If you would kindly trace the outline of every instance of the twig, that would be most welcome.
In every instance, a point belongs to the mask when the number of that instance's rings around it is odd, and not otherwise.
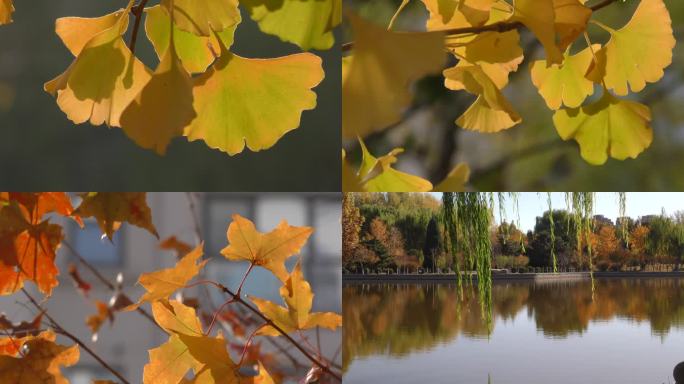
[[[288,340],[293,345],[305,356],[312,362],[321,368],[325,372],[334,378],[341,382],[343,377],[331,370],[329,366],[323,363],[318,359],[312,355],[302,346],[269,318],[226,287],[221,285],[221,290],[232,297],[234,301],[240,304],[262,319],[268,325],[272,327]]]
[[[117,288],[81,255],[67,240],[62,240],[62,244],[78,259],[80,263],[86,267],[95,277],[112,291],[116,293]],[[145,310],[139,307],[135,310],[142,315],[159,328],[163,330],[156,322],[152,316]],[[119,294],[125,299],[131,302],[133,301],[122,292]]]
[[[496,32],[501,33],[524,27],[523,23],[519,21],[515,21],[511,22],[507,21],[504,21],[482,26],[473,27],[451,28],[438,31],[450,36],[468,34],[478,34],[486,32]],[[593,12],[597,11],[617,1],[618,0],[604,0],[590,7],[589,7]],[[342,45],[342,52],[346,52],[353,49],[354,43],[353,41]]]
[[[148,0],[141,0],[139,4],[131,8],[131,12],[135,17],[135,21],[129,44],[129,48],[134,55],[136,46],[138,33],[140,28],[142,17],[143,12],[145,7]]]
[[[87,352],[106,369],[119,379],[124,384],[130,384],[119,372],[112,367],[93,351],[84,343],[74,335],[67,331],[53,318],[49,314],[47,310],[43,309],[37,301],[23,288],[21,290],[36,308],[43,313],[50,322],[52,327],[54,327],[56,332],[67,337],[76,343]]]

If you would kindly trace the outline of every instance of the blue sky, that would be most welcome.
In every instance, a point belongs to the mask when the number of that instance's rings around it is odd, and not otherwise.
[[[663,209],[669,214],[680,210],[684,211],[684,193],[680,192],[627,192],[626,215],[635,218],[651,214],[660,214]],[[533,229],[536,217],[541,215],[548,207],[546,193],[528,192],[530,193],[520,193],[519,201],[521,226],[524,231]],[[619,214],[619,206],[617,194],[610,192],[597,192],[594,212],[605,216],[615,221]],[[564,193],[552,193],[552,204],[555,209],[565,209],[566,205]],[[508,198],[505,204],[508,222],[515,219],[512,203]],[[441,194],[437,194],[437,198],[441,198]],[[496,218],[498,222],[498,211]]]

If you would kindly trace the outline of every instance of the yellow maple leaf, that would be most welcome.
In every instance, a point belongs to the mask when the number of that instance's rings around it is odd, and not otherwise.
[[[92,217],[96,219],[101,230],[111,240],[114,232],[118,230],[123,221],[147,230],[158,238],[157,232],[152,222],[151,212],[146,202],[146,192],[91,192],[80,195],[84,199],[79,206],[72,214],[83,218]]]
[[[545,61],[536,61],[531,64],[530,68],[532,81],[544,99],[549,108],[556,110],[560,108],[563,104],[568,107],[573,108],[579,107],[586,98],[594,93],[594,83],[584,77],[593,60],[592,48],[595,52],[600,49],[600,45],[596,44],[591,48],[589,47],[574,55],[570,55],[568,51],[565,54],[565,58],[562,65],[555,64],[547,68]]]
[[[328,312],[311,313],[312,304],[314,295],[308,282],[304,278],[299,261],[280,290],[280,294],[287,306],[287,309],[267,300],[251,297],[250,298],[257,306],[261,312],[271,320],[286,333],[318,327],[334,330],[342,325],[342,317],[336,313]],[[274,336],[280,336],[280,332],[271,326],[265,326],[259,330],[258,334]]]
[[[486,133],[493,133],[508,129],[521,122],[523,120],[503,95],[497,86],[478,65],[459,65],[444,71],[445,81],[445,87],[452,89],[463,89],[479,97],[476,100],[456,122],[460,126],[465,129]]]
[[[343,123],[343,136],[349,138],[359,136],[364,137],[373,132],[379,131],[400,120],[403,110],[409,106],[411,99],[409,87],[412,83],[426,75],[439,72],[445,63],[444,36],[441,32],[413,33],[404,33],[392,32],[363,20],[357,16],[349,15],[350,23],[355,39],[355,45],[351,56],[345,58],[343,74]]]
[[[559,134],[563,140],[575,139],[579,143],[582,157],[591,164],[596,165],[604,164],[609,156],[622,161],[628,157],[635,158],[652,144],[653,137],[653,131],[649,124],[651,117],[650,109],[643,104],[626,100],[620,100],[604,90],[604,96],[597,102],[580,108],[570,109],[561,109],[554,114],[553,120]]]
[[[242,152],[246,146],[254,152],[270,148],[288,132],[298,128],[303,111],[316,108],[316,94],[311,90],[323,80],[325,75],[322,66],[322,60],[314,54],[304,53],[269,59],[252,59],[244,58],[229,52],[226,46],[220,41],[221,56],[208,71],[194,80],[194,108],[198,115],[183,131],[189,140],[203,140],[210,146],[232,155]]]
[[[205,260],[198,263],[203,254],[203,244],[200,244],[192,251],[186,255],[172,268],[164,269],[154,272],[141,274],[139,278],[138,283],[144,287],[147,292],[140,298],[138,302],[125,308],[127,312],[135,309],[145,302],[150,302],[150,303],[168,298],[174,292],[185,287],[187,283],[199,273],[200,269],[204,267],[208,260]]]
[[[233,220],[228,227],[227,234],[229,245],[222,250],[221,254],[229,260],[238,261],[248,261],[254,265],[262,267],[269,270],[283,282],[288,275],[285,265],[285,261],[299,252],[313,232],[313,228],[305,226],[299,227],[289,225],[284,219],[273,231],[266,233],[261,233],[256,230],[254,223],[238,214],[233,214]]]
[[[67,367],[77,363],[80,357],[78,345],[67,347],[55,343],[56,335],[51,331],[46,331],[35,337],[27,338],[23,345],[29,352],[22,356],[0,356],[0,382],[4,384],[42,384],[46,383],[61,384],[68,384],[68,380],[63,376],[60,370],[61,365]]]
[[[638,92],[644,89],[647,83],[657,82],[663,77],[665,68],[671,64],[673,49],[676,43],[673,33],[670,16],[665,4],[662,0],[642,0],[631,19],[622,29],[616,30],[602,25],[611,35],[610,41],[597,53],[597,63],[590,70],[587,76],[597,83],[603,83],[616,94],[623,96],[628,94],[630,89],[634,92]]]

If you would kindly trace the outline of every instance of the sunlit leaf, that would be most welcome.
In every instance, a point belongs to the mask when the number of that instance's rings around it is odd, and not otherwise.
[[[0,25],[8,24],[12,22],[12,13],[14,12],[14,8],[12,0],[0,0]]]
[[[530,29],[545,48],[547,64],[561,63],[563,58],[562,52],[558,46],[556,39],[554,0],[516,0],[514,3],[515,10],[511,20],[514,21],[519,21]]]
[[[198,35],[205,36],[211,36],[213,32],[221,32],[240,23],[241,19],[237,0],[206,0],[202,1],[192,0],[162,0],[159,4],[170,14],[171,4],[174,8],[174,22],[176,26],[182,30]]]
[[[54,333],[50,331],[24,341],[25,348],[28,352],[22,356],[0,356],[0,382],[4,384],[43,384],[47,383],[58,384],[69,384],[68,380],[62,375],[60,368],[71,366],[77,363],[79,359],[79,349],[77,345],[70,347],[59,345],[54,342],[56,337]]]
[[[434,188],[433,191],[438,192],[461,192],[465,191],[465,184],[467,183],[470,176],[470,169],[467,164],[461,163],[456,166],[447,176],[447,177]]]
[[[388,154],[379,158],[375,158],[367,149],[363,142],[360,138],[359,141],[363,154],[362,164],[359,170],[358,175],[367,191],[372,192],[421,192],[430,191],[433,187],[430,182],[419,177],[395,170],[391,167],[397,160],[396,155],[400,154],[404,149],[398,148],[393,150]]]
[[[123,221],[147,230],[158,238],[157,232],[152,222],[151,213],[146,201],[146,193],[142,192],[89,192],[81,195],[83,200],[79,206],[74,212],[74,215],[79,216],[83,218],[92,217],[96,219],[101,230],[111,240],[114,232],[118,230]]]

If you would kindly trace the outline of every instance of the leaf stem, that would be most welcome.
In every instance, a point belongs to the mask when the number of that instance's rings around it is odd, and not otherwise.
[[[51,326],[55,328],[56,333],[60,334],[67,337],[80,346],[84,350],[90,354],[96,361],[120,380],[124,384],[131,384],[119,372],[112,367],[77,337],[66,330],[53,318],[49,314],[23,287],[21,290],[36,308],[43,313],[50,322]]]

